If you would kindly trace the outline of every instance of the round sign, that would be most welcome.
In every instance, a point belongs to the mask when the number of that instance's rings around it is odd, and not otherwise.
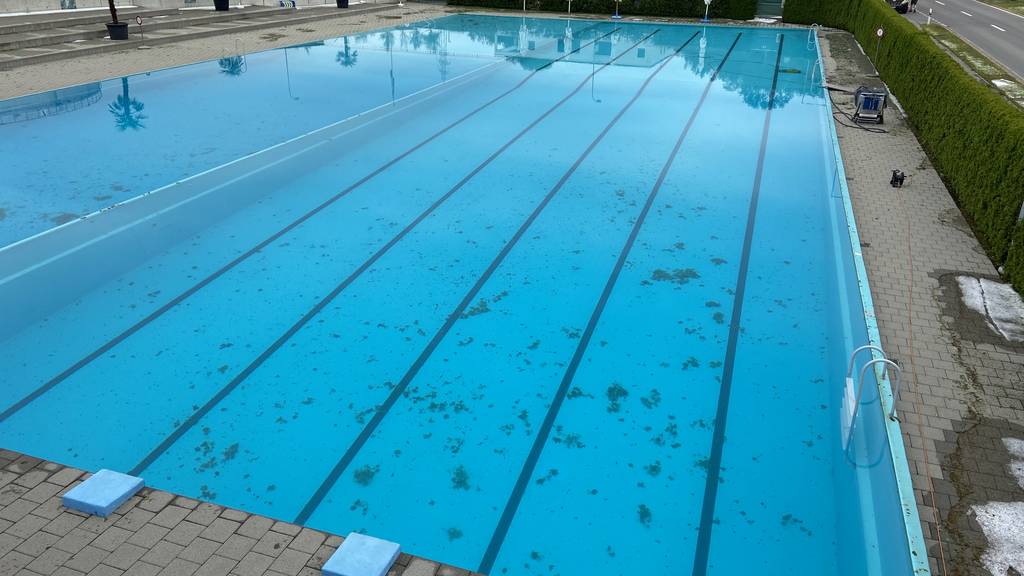
[[[142,16],[137,16],[136,19],[137,24],[141,26],[143,21]]]
[[[705,5],[708,6],[711,4],[712,0],[704,0]]]
[[[880,27],[876,32],[876,33],[879,38],[883,37],[884,33],[884,29]]]

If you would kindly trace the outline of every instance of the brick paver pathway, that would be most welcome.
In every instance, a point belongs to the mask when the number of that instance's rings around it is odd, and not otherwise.
[[[106,519],[62,508],[61,495],[89,476],[83,471],[0,449],[0,576],[295,576],[319,576],[321,567],[343,541],[341,537],[156,490],[145,488]],[[402,554],[388,576],[472,576],[469,571]]]
[[[989,502],[1023,502],[1024,490],[1009,471],[1011,460],[1003,438],[1024,439],[1024,346],[1006,341],[988,327],[983,317],[962,306],[956,276],[969,274],[998,280],[997,271],[977,241],[934,168],[896,108],[888,110],[885,135],[840,125],[838,131],[883,346],[904,368],[904,390],[897,403],[933,574],[987,574],[981,558],[988,545],[972,507]],[[864,84],[878,84],[871,67],[848,33],[826,32],[826,56],[829,84],[852,88]],[[896,190],[888,185],[892,169],[903,169],[909,176],[904,187]],[[850,112],[852,97],[834,92],[833,99]],[[1022,574],[1024,566],[1014,566]]]

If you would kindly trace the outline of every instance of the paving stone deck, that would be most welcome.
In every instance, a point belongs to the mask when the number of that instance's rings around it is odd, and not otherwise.
[[[897,404],[933,575],[990,574],[981,559],[988,545],[972,507],[989,502],[1024,502],[1024,489],[1009,472],[1010,458],[1002,439],[1024,437],[1024,346],[1006,341],[989,328],[984,318],[963,306],[955,276],[965,274],[998,279],[998,274],[898,110],[890,108],[884,127],[889,133],[879,134],[841,125],[837,127],[883,346],[904,370],[904,390]],[[848,33],[824,32],[827,74],[830,84],[850,87],[877,82],[873,69]],[[892,168],[908,173],[906,186],[898,190],[888,186]],[[852,113],[851,97],[834,93],[835,100]],[[1002,570],[996,576],[1024,573],[1024,565]]]
[[[322,565],[344,541],[342,537],[149,488],[132,497],[106,519],[62,508],[61,495],[90,476],[87,472],[0,448],[0,576],[319,576]],[[403,554],[387,576],[473,576],[470,571]]]
[[[4,69],[4,58],[17,57],[13,53],[0,51],[0,100],[104,79],[114,78],[203,61],[212,60],[235,54],[249,54],[260,51],[355,34],[427,19],[437,18],[459,10],[455,7],[448,7],[441,4],[411,2],[400,8],[387,5],[381,0],[380,4],[354,5],[350,11],[338,10],[340,16],[310,21],[304,16],[324,10],[298,10],[294,17],[303,19],[302,23],[282,21],[270,28],[248,29],[244,26],[223,28],[214,35],[210,30],[172,29],[160,43],[128,41],[117,44],[115,52],[92,53],[66,52],[56,61],[38,61],[11,69]],[[145,38],[152,40],[160,33],[147,33]],[[387,7],[387,12],[365,12]],[[250,19],[238,21],[242,24],[253,23]]]

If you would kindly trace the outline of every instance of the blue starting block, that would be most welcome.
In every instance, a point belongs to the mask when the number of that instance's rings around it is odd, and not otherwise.
[[[323,566],[322,571],[323,576],[385,576],[398,557],[400,552],[399,544],[357,533],[350,533],[338,549]]]
[[[62,499],[63,505],[70,509],[106,517],[144,486],[144,479],[108,470],[102,469],[83,482],[66,493]]]

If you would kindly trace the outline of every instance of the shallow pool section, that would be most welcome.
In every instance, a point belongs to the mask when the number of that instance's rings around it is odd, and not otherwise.
[[[88,469],[109,468],[144,476],[150,485],[338,533],[357,531],[399,542],[412,553],[490,574],[582,576],[708,574],[912,574],[916,511],[901,506],[902,444],[883,414],[889,387],[870,370],[855,418],[848,420],[847,360],[854,349],[873,340],[866,286],[859,282],[851,221],[813,34],[805,30],[515,18],[465,14],[363,35],[179,68],[0,103],[0,156],[15,169],[0,189],[5,249],[0,250],[0,304],[10,312],[0,332],[0,446]],[[123,149],[122,170],[110,170],[110,150]],[[79,103],[53,108],[64,97]]]

